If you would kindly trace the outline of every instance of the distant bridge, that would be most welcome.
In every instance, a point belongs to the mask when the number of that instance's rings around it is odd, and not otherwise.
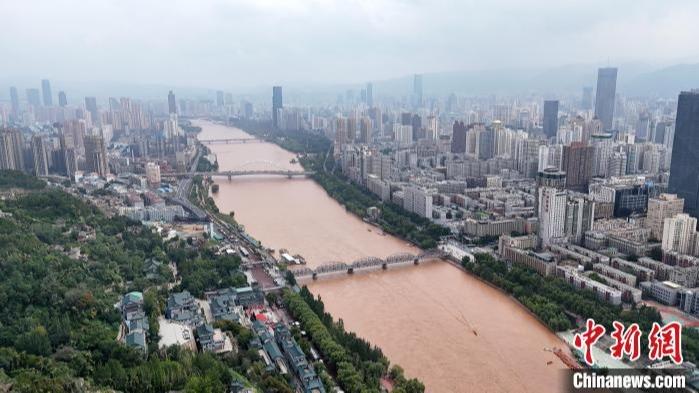
[[[242,171],[229,171],[207,172],[167,173],[162,175],[162,177],[192,177],[198,175],[216,177],[228,177],[229,181],[232,177],[265,175],[285,176],[289,178],[303,176],[303,177],[315,174],[315,171],[295,170],[244,170]]]
[[[212,172],[187,172],[163,173],[161,177],[192,177],[198,175],[207,176],[228,177],[229,181],[233,177],[246,176],[267,175],[293,177],[303,177],[315,174],[315,171],[288,169],[282,167],[279,163],[263,160],[247,161],[236,169],[232,170]],[[267,169],[256,169],[248,168],[256,165],[260,165],[268,167]]]
[[[315,280],[326,277],[367,272],[378,270],[386,270],[390,267],[405,265],[418,265],[422,263],[443,258],[447,255],[444,251],[435,249],[423,252],[417,255],[409,253],[401,253],[392,255],[384,259],[375,257],[367,257],[356,260],[348,264],[343,262],[333,261],[325,263],[313,269],[306,267],[295,269],[290,269],[296,279],[300,281]]]
[[[258,143],[262,143],[266,141],[260,139],[254,138],[227,138],[225,139],[217,139],[199,140],[200,143],[208,145],[213,144],[239,144]]]

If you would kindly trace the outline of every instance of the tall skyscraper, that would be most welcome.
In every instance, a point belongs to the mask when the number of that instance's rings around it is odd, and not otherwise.
[[[615,101],[615,97],[617,74],[617,68],[599,68],[598,73],[595,107],[595,115],[602,123],[604,131],[608,131],[613,128],[613,124]]]
[[[31,88],[26,90],[26,93],[28,104],[36,108],[41,106],[41,102],[39,89]]]
[[[558,130],[558,115],[559,101],[555,100],[545,100],[544,103],[543,130],[543,131],[547,138],[552,138],[556,137]]]
[[[565,236],[566,212],[567,195],[565,191],[558,190],[554,188],[546,187],[542,187],[538,189],[539,203],[538,209],[539,223],[539,235],[543,244],[549,244],[552,239],[559,238]]]
[[[217,106],[219,107],[223,107],[224,105],[224,92],[219,90],[219,91],[216,92],[216,98]]]
[[[48,157],[47,153],[46,144],[42,136],[38,135],[33,135],[31,139],[31,146],[33,162],[33,168],[35,176],[48,176]]]
[[[679,96],[672,153],[669,183],[669,191],[684,199],[684,211],[694,217],[699,216],[699,171],[697,171],[697,163],[699,159],[699,88],[689,92],[681,92]]]
[[[90,112],[93,124],[98,124],[99,120],[99,116],[97,104],[96,97],[85,97],[85,107],[88,112]]]
[[[587,192],[592,173],[594,154],[594,147],[585,145],[579,142],[573,142],[572,144],[563,148],[561,169],[566,173],[566,188],[576,191]]]
[[[583,86],[583,90],[581,104],[581,109],[586,110],[590,110],[594,107],[592,106],[593,102],[592,100],[593,100],[592,96],[593,88],[588,86],[584,87]]]
[[[467,128],[462,121],[455,121],[453,128],[452,138],[451,145],[451,153],[465,153],[466,149],[466,140]]]
[[[373,100],[373,84],[369,81],[366,85],[366,102],[367,106],[371,108],[374,105]]]
[[[18,92],[16,87],[12,86],[11,88],[10,86],[11,109],[14,116],[17,117],[19,114],[20,110],[19,103],[19,99]]]
[[[273,124],[275,128],[279,128],[280,123],[281,119],[279,118],[280,112],[283,107],[282,88],[281,86],[273,86],[272,109],[272,114]]]
[[[52,104],[52,95],[50,83],[48,79],[43,79],[42,82],[42,90],[43,104],[46,106],[51,106]]]
[[[174,94],[172,90],[170,90],[168,94],[168,103],[169,113],[172,114],[177,113],[177,108],[176,99]]]
[[[60,107],[66,107],[67,105],[67,97],[65,92],[63,91],[59,91],[58,96],[58,102]]]
[[[423,103],[423,80],[421,74],[414,74],[413,87],[414,107],[421,107]]]
[[[106,150],[104,139],[101,135],[86,135],[84,139],[86,168],[88,172],[93,172],[102,177],[106,176],[109,172]]]

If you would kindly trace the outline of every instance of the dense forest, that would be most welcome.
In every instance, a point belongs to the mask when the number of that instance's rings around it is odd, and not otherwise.
[[[599,300],[593,292],[577,290],[560,278],[554,277],[543,277],[533,270],[514,264],[509,269],[505,262],[496,259],[488,254],[475,254],[475,262],[470,262],[467,257],[461,262],[465,269],[509,293],[535,314],[554,331],[568,330],[574,327],[565,312],[585,318],[591,318],[606,327],[607,331],[613,331],[612,321],[618,321],[627,324],[637,322],[642,332],[650,332],[653,321],[661,324],[661,317],[658,311],[652,307],[640,306],[627,310]],[[695,363],[699,358],[699,333],[694,329],[683,329],[683,352],[685,360]]]
[[[0,305],[0,388],[17,392],[71,392],[94,391],[106,388],[127,392],[163,392],[173,390],[189,392],[223,392],[231,381],[238,380],[258,391],[288,393],[294,392],[286,379],[276,374],[268,374],[255,350],[248,347],[250,332],[238,325],[221,326],[238,338],[239,352],[220,356],[183,350],[176,347],[157,349],[157,316],[161,311],[168,290],[162,284],[174,279],[166,263],[156,275],[147,274],[147,260],[175,261],[183,278],[180,288],[199,293],[204,290],[242,282],[237,268],[239,260],[229,257],[217,257],[206,247],[201,251],[193,251],[188,242],[176,239],[166,243],[157,233],[139,223],[120,217],[107,217],[92,205],[64,192],[37,184],[25,175],[0,172],[0,178],[6,179],[1,189],[27,186],[41,192],[27,192],[0,202],[0,272]],[[148,336],[149,346],[147,356],[116,341],[121,317],[115,306],[122,294],[133,290],[144,291],[145,309],[152,323]]]

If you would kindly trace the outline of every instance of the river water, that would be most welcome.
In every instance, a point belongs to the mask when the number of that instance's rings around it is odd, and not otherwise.
[[[312,292],[321,296],[328,310],[336,318],[342,318],[346,327],[380,347],[393,363],[401,364],[409,377],[417,377],[425,383],[427,392],[555,392],[563,390],[563,364],[547,349],[566,346],[561,340],[510,298],[446,262],[436,262],[422,265],[319,281],[308,285]],[[401,252],[418,253],[417,249],[403,241],[379,231],[348,212],[311,179],[259,176],[215,179],[221,188],[213,197],[221,212],[234,212],[236,220],[267,247],[277,250],[284,248],[293,254],[302,254],[311,267],[330,261],[348,262],[364,256],[384,257]],[[299,165],[291,162],[295,155],[267,142],[240,144],[218,144],[209,146],[217,156],[220,170],[251,169],[300,169]],[[241,130],[203,121],[193,122],[203,128],[200,139],[251,137]]]

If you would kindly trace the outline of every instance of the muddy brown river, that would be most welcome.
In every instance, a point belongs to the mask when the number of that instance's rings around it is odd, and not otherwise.
[[[563,390],[563,364],[549,349],[553,347],[565,348],[565,344],[512,299],[446,262],[436,262],[421,265],[318,281],[309,285],[312,292],[320,296],[334,317],[343,319],[345,326],[380,347],[393,363],[401,364],[409,377],[417,377],[425,383],[427,392],[557,392]],[[364,256],[384,257],[401,252],[419,252],[416,248],[397,238],[385,234],[348,212],[311,179],[264,176],[255,177],[216,178],[221,190],[213,196],[222,212],[234,211],[237,221],[244,225],[247,231],[266,246],[278,250],[285,247],[291,254],[303,255],[311,267],[331,261],[349,262]],[[270,143],[248,143],[244,144],[214,144],[209,147],[217,156],[220,170],[252,169],[301,168],[291,162],[295,155]],[[195,121],[202,129],[200,140],[223,138],[251,137],[238,129],[204,121]]]

